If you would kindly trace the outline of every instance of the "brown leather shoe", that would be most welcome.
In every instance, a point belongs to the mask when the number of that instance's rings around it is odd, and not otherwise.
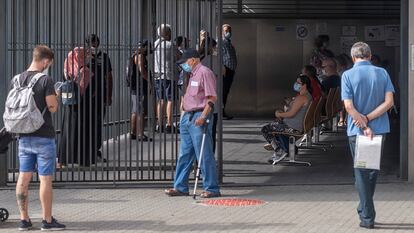
[[[166,189],[165,192],[165,194],[171,197],[178,196],[189,196],[189,193],[184,193],[174,189]]]
[[[201,193],[200,196],[202,198],[212,198],[219,197],[221,196],[220,192],[218,193],[214,193],[206,191],[205,191]]]

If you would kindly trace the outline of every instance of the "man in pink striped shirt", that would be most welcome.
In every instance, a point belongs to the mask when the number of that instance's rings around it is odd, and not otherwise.
[[[180,136],[181,140],[180,147],[180,152],[176,168],[176,172],[174,184],[174,188],[165,190],[165,193],[169,196],[184,196],[189,195],[188,179],[195,158],[199,160],[200,156],[203,131],[204,127],[208,127],[205,139],[203,155],[201,163],[201,172],[203,176],[203,191],[200,196],[204,198],[220,197],[220,191],[217,177],[216,164],[213,151],[212,132],[212,124],[206,124],[206,119],[211,117],[212,108],[210,106],[209,101],[213,104],[217,101],[216,86],[216,78],[213,72],[208,68],[200,63],[200,54],[195,49],[189,49],[184,51],[181,59],[177,62],[185,72],[190,73],[190,77],[183,100],[183,109],[184,113],[180,123]]]

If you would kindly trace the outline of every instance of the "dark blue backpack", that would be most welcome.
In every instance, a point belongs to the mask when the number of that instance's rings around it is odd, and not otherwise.
[[[61,85],[60,90],[61,96],[63,105],[76,105],[77,103],[78,88],[77,83],[71,80],[67,80]]]

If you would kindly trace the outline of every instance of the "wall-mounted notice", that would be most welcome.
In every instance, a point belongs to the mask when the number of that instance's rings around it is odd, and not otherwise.
[[[384,26],[382,25],[380,26],[366,26],[365,29],[365,40],[368,41],[384,41]]]
[[[387,46],[396,47],[400,46],[400,26],[398,25],[386,25],[384,26],[385,34],[385,45]]]
[[[359,39],[355,36],[342,36],[340,40],[341,49],[342,53],[348,54],[349,56],[350,52],[350,51],[354,43],[356,43],[358,40]]]
[[[307,25],[297,25],[296,32],[296,36],[298,40],[306,40],[308,38],[309,34],[309,30]]]
[[[357,31],[357,27],[356,26],[346,25],[347,26],[342,26],[342,35],[345,36],[355,36]]]

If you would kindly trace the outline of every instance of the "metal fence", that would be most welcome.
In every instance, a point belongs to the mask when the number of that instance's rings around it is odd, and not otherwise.
[[[157,181],[172,180],[174,176],[175,163],[179,150],[180,89],[176,81],[172,82],[171,122],[168,122],[167,111],[163,109],[157,115],[157,106],[160,100],[156,96],[155,79],[159,78],[156,69],[156,64],[162,64],[161,70],[168,69],[167,63],[173,64],[171,79],[178,80],[180,73],[175,67],[175,59],[174,54],[178,37],[182,36],[188,39],[189,46],[204,51],[210,51],[209,43],[201,43],[200,34],[201,29],[209,33],[207,37],[218,42],[212,53],[207,52],[203,63],[213,69],[216,74],[220,74],[221,34],[221,1],[207,0],[54,0],[5,0],[7,15],[7,29],[4,35],[7,39],[7,53],[6,77],[8,83],[13,76],[26,70],[31,60],[31,53],[36,44],[45,44],[52,48],[55,53],[54,65],[48,71],[56,82],[62,82],[68,79],[64,74],[64,65],[69,53],[78,47],[84,48],[87,53],[85,57],[87,66],[93,74],[84,92],[77,91],[77,105],[61,105],[58,113],[53,115],[54,125],[57,133],[56,140],[58,147],[58,165],[55,180],[59,182],[107,182],[130,181]],[[131,98],[131,89],[126,83],[126,69],[133,54],[138,52],[138,42],[148,40],[146,57],[149,81],[145,83],[143,73],[139,69],[139,65],[135,66],[137,74],[135,99]],[[138,108],[137,115],[144,119],[144,132],[152,141],[134,140],[131,136],[132,128],[139,130],[139,126],[131,127],[131,114],[133,102],[143,103]],[[18,173],[17,143],[13,143],[8,152],[8,182],[16,182]],[[161,24],[171,24],[171,40],[162,40],[160,52],[161,56],[155,56]],[[221,127],[221,112],[219,115],[217,152],[220,175],[222,170]],[[91,34],[96,34],[99,38],[98,50],[91,48],[91,41],[85,40]],[[167,84],[165,79],[157,83]],[[172,125],[170,133],[166,125]],[[218,87],[222,85],[218,78]],[[175,46],[168,47],[169,42]],[[221,88],[218,90],[220,100]],[[146,110],[140,115],[142,108]]]

